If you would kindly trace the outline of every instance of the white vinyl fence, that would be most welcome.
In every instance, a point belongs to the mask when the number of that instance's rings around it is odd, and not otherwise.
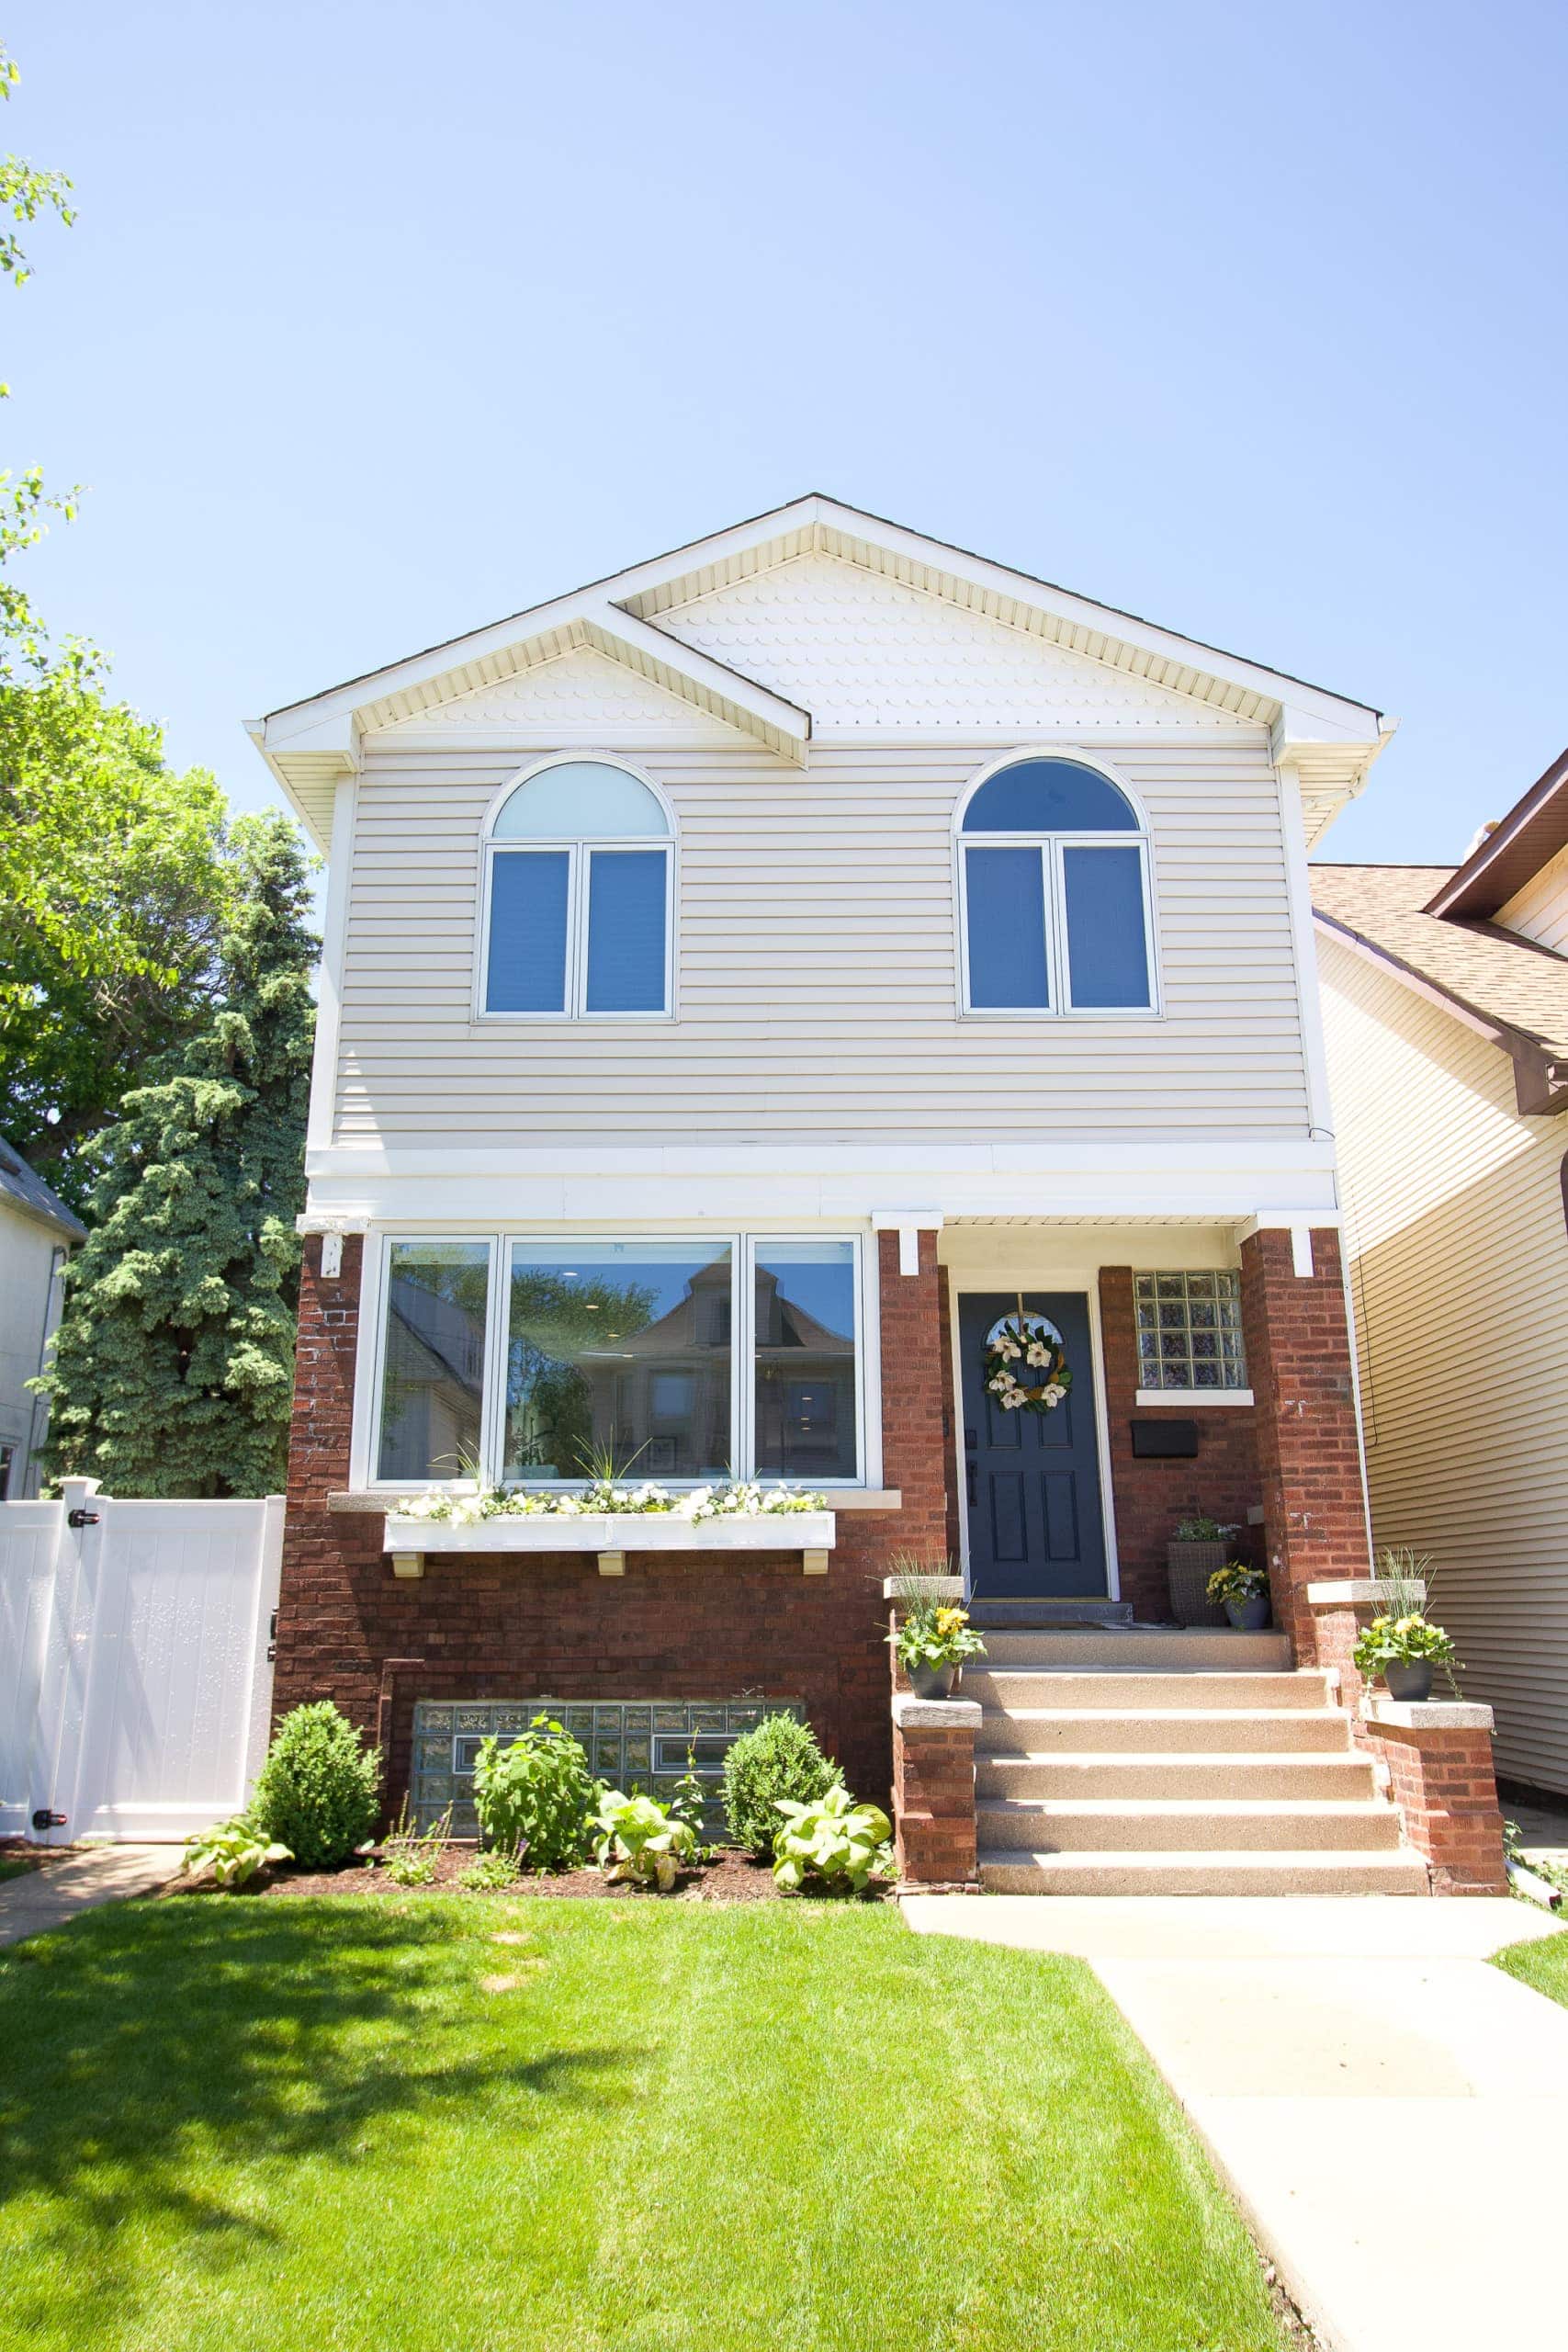
[[[281,1560],[284,1499],[121,1501],[94,1492],[92,1481],[64,1480],[62,1500],[0,1503],[0,1833],[50,1845],[89,1837],[173,1841],[243,1806],[265,1750],[271,1696],[271,1635]]]

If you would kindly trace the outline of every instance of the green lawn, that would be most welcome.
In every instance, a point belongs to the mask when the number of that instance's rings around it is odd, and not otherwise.
[[[1568,2007],[1568,1934],[1561,1934],[1511,1946],[1495,1956],[1494,1964],[1554,2000]]]
[[[720,1906],[412,1896],[395,1900],[196,1898],[111,1906],[0,1959],[0,2338],[35,2352],[110,2346],[150,2352],[1279,2352],[1280,2339],[1247,2238],[1136,2044],[1082,1964],[908,1934],[891,1909],[813,1903]]]

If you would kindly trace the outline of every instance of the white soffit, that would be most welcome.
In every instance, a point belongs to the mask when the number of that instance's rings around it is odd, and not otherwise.
[[[1132,733],[1183,708],[1206,714],[1211,725],[1267,725],[1276,762],[1298,775],[1313,838],[1359,784],[1388,733],[1374,709],[1197,642],[816,494],[271,714],[248,730],[322,847],[330,835],[329,798],[337,776],[357,768],[363,734],[442,725],[436,714],[585,648],[791,762],[804,763],[813,727],[811,707],[724,657],[743,652],[752,622],[705,625],[698,606],[784,565],[826,559],[996,626],[977,639],[972,631],[941,657],[936,707],[866,715],[878,674],[886,687],[890,651],[839,700],[818,681],[833,667],[834,649],[783,663],[842,713],[838,724],[897,735],[941,725],[972,737],[977,679],[989,671],[1004,699],[1043,694],[1049,718],[1071,717],[1071,681],[1058,674],[1062,703],[1053,709],[1051,675],[1032,682],[1007,655],[1005,631],[1097,665],[1073,678],[1087,691],[1094,678],[1105,710]],[[883,607],[855,613],[854,634],[895,621],[905,641],[892,670],[892,693],[917,676],[910,607],[896,598]],[[768,609],[775,639],[781,627],[777,596],[753,597],[750,611]],[[842,596],[816,616],[826,638],[837,628]],[[865,667],[863,644],[835,650]],[[1024,709],[1006,726],[1035,724]]]

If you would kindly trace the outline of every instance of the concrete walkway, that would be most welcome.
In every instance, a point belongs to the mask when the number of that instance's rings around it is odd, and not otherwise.
[[[178,1873],[182,1849],[177,1846],[121,1844],[93,1849],[0,1883],[0,1948],[59,1927],[84,1911],[107,1902],[152,1892]]]
[[[1366,1898],[1073,1899],[906,1897],[903,1912],[912,1929],[1085,1957],[1151,2052],[1309,2322],[1335,2352],[1463,2352],[1491,2344],[1520,2352],[1562,2352],[1568,2336],[1549,2255],[1562,2229],[1563,2146],[1568,2145],[1568,2011],[1484,1964],[1504,1945],[1562,1931],[1545,1914],[1505,1898],[1437,1901]]]

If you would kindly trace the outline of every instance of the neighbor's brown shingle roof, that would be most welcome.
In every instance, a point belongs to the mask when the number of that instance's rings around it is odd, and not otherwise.
[[[1539,1111],[1562,1107],[1558,1089],[1548,1065],[1568,1062],[1568,960],[1490,922],[1436,916],[1424,910],[1456,869],[1447,866],[1364,866],[1317,865],[1311,869],[1314,911],[1328,930],[1345,934],[1494,1028],[1497,1042],[1516,1062],[1521,1110]]]

